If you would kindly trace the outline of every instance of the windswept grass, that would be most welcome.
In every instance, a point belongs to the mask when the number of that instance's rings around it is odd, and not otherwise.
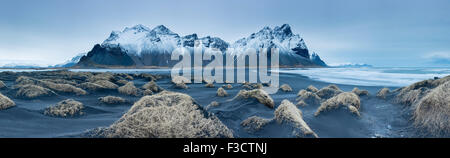
[[[318,137],[316,133],[311,129],[303,119],[302,112],[293,104],[287,100],[283,100],[282,102],[275,111],[274,114],[274,119],[275,119],[277,123],[282,124],[284,123],[292,125],[295,128],[292,134],[298,137],[312,137],[316,138]]]
[[[15,106],[16,104],[9,98],[0,93],[0,110],[2,110]]]
[[[317,116],[326,111],[327,111],[340,108],[343,107],[347,107],[350,112],[355,114],[358,116],[360,116],[359,110],[361,105],[359,97],[355,94],[351,92],[343,92],[334,97],[331,98],[322,103],[320,107],[317,110],[314,115]]]
[[[260,89],[254,89],[256,90],[252,90],[246,91],[248,90],[242,90],[237,94],[235,98],[244,98],[242,99],[254,98],[258,100],[258,102],[259,102],[269,107],[270,108],[274,108],[274,102],[272,98],[271,98],[269,94],[267,94],[264,90]]]
[[[44,111],[44,114],[49,116],[56,117],[72,117],[82,115],[85,113],[81,110],[85,109],[82,103],[74,100],[72,99],[66,99],[68,100],[64,100],[55,105],[47,107]]]
[[[233,137],[231,130],[226,127],[216,116],[206,116],[203,112],[191,97],[186,94],[164,91],[155,95],[142,97],[139,101],[134,104],[127,113],[122,116],[119,120],[109,127],[95,131],[94,136],[101,137],[139,138],[210,138]]]

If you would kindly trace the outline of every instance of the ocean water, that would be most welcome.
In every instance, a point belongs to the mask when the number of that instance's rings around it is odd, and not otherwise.
[[[354,85],[363,86],[374,86],[397,87],[401,87],[409,85],[416,82],[437,77],[444,77],[450,75],[450,68],[417,68],[395,67],[387,68],[308,68],[280,69],[279,72],[281,73],[298,74],[309,77],[310,79],[320,81],[338,84]]]

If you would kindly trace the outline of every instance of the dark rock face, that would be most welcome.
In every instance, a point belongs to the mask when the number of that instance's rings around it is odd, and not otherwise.
[[[175,60],[171,60],[171,54],[169,53],[155,53],[149,52],[145,51],[147,52],[141,54],[140,56],[133,54],[130,55],[130,56],[135,62],[137,67],[144,66],[162,66],[160,67],[168,66],[172,66],[179,62],[180,61]]]
[[[296,52],[294,53],[301,56],[305,58],[309,58],[309,50],[307,49],[302,48],[299,46],[294,48],[293,47],[292,51]]]
[[[98,44],[94,46],[94,47],[87,55],[82,57],[79,63],[75,66],[84,67],[91,67],[104,66],[102,65],[109,66],[133,66],[136,64],[135,63],[131,57],[124,51],[119,47],[104,47]]]
[[[311,56],[311,60],[314,64],[325,67],[328,65],[315,53],[314,52]]]

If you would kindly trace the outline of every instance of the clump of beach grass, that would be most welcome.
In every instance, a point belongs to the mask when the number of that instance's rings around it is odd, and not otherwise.
[[[370,93],[366,90],[361,90],[356,87],[352,90],[352,92],[361,97],[362,96],[368,96],[369,94]]]
[[[275,119],[277,123],[282,124],[286,123],[294,127],[293,135],[297,136],[298,137],[312,137],[316,138],[318,137],[316,133],[311,129],[303,119],[303,116],[301,110],[300,110],[293,104],[289,101],[287,100],[283,100],[274,113],[274,119]]]
[[[104,103],[105,104],[122,104],[127,103],[127,100],[123,98],[115,96],[104,96],[106,97],[102,97],[98,98],[100,102]]]
[[[383,88],[377,92],[376,97],[377,97],[381,99],[387,99],[388,94],[389,96],[390,90],[387,88]]]
[[[303,106],[312,105],[320,104],[321,98],[319,96],[312,92],[305,90],[300,90],[298,94],[297,93],[298,98],[296,100],[298,101],[297,105],[299,106]]]
[[[113,90],[117,89],[119,86],[115,84],[114,83],[107,80],[98,80],[94,82],[94,83],[103,87],[104,89]]]
[[[56,117],[73,117],[83,115],[84,113],[82,110],[84,109],[84,105],[80,102],[76,101],[72,99],[68,99],[60,102],[55,105],[47,107],[44,111],[44,114],[49,116]]]
[[[271,119],[266,119],[259,117],[255,116],[251,116],[240,123],[241,126],[249,133],[254,133],[259,131],[263,128],[269,123],[273,120]]]
[[[271,98],[269,94],[263,90],[261,89],[256,89],[252,90],[248,90],[250,91],[245,90],[241,90],[236,96],[235,98],[245,98],[243,99],[254,98],[258,100],[258,102],[259,102],[269,107],[270,108],[274,108],[274,102],[272,98]]]
[[[316,96],[317,94],[320,98],[324,99],[328,99],[337,95],[343,92],[343,91],[339,89],[336,85],[332,84],[328,86],[323,88],[316,92]]]
[[[141,94],[141,90],[135,87],[134,83],[133,82],[129,82],[123,86],[119,87],[118,89],[119,93],[127,95],[138,96],[142,95]]]
[[[217,96],[221,97],[225,97],[229,95],[228,94],[224,88],[218,88],[217,92]]]
[[[287,84],[284,84],[280,86],[280,89],[284,92],[289,92],[293,91],[291,87]]]
[[[14,101],[13,101],[9,98],[0,93],[0,110],[2,110],[12,107],[16,105]]]
[[[0,89],[6,88],[6,84],[2,81],[0,81]]]
[[[415,106],[413,117],[414,121],[414,125],[425,130],[430,132],[433,136],[443,136],[450,134],[450,81],[446,82],[431,90],[431,91],[418,101],[417,106]]]
[[[31,99],[47,96],[51,96],[56,94],[51,90],[50,89],[35,85],[29,84],[25,84],[27,85],[22,85],[16,86],[16,89],[18,89],[15,96],[20,98]]]
[[[215,115],[205,115],[204,113],[190,96],[182,93],[163,91],[163,92],[150,96],[144,96],[132,106],[128,112],[124,114],[121,118],[109,127],[97,130],[92,135],[97,137],[128,138],[214,138],[233,137],[232,131],[225,126]]]
[[[142,86],[143,89],[150,90],[153,92],[158,92],[162,90],[162,88],[158,86],[156,82],[155,81],[151,81]]]
[[[351,92],[343,92],[334,97],[331,98],[322,103],[315,113],[313,114],[316,116],[326,111],[327,111],[340,108],[341,107],[347,107],[350,112],[355,114],[358,116],[360,116],[359,110],[361,105],[359,97],[355,94]]]
[[[311,85],[307,87],[306,90],[310,92],[315,93],[319,91],[315,86]]]
[[[87,93],[86,91],[82,89],[69,84],[59,84],[47,81],[40,81],[40,82],[43,86],[48,88],[57,92],[69,93],[73,93],[77,95],[86,95]]]

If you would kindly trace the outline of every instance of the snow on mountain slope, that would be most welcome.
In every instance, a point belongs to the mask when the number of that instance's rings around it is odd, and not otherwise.
[[[195,40],[201,40],[204,46],[208,47],[217,48],[227,48],[229,44],[219,38],[213,37],[208,36],[203,38],[198,38],[196,34],[189,35],[181,37],[177,34],[173,32],[163,25],[160,25],[150,30],[149,28],[142,25],[137,25],[130,28],[125,28],[122,32],[114,31],[111,33],[110,37],[103,42],[102,46],[109,47],[115,46],[119,46],[127,51],[127,53],[134,54],[139,56],[143,53],[171,53],[175,48],[180,47],[193,47]]]
[[[81,53],[77,55],[69,60],[68,60],[63,63],[52,66],[48,66],[51,67],[70,67],[75,65],[79,62],[81,58],[87,54],[88,53]]]
[[[285,24],[280,27],[278,26],[273,29],[268,27],[264,27],[263,29],[256,33],[251,34],[249,37],[240,39],[230,46],[233,48],[238,49],[256,48],[254,49],[261,48],[278,48],[280,53],[294,53],[306,58],[309,58],[308,48],[307,48],[305,43],[301,37],[297,34],[293,34],[289,24]]]
[[[257,33],[253,33],[249,37],[243,38],[230,45],[230,44],[217,37],[212,37],[208,36],[200,38],[195,33],[190,35],[181,36],[173,32],[163,25],[151,29],[143,25],[137,25],[130,28],[126,28],[122,31],[113,31],[107,39],[101,45],[96,46],[97,50],[92,50],[82,61],[84,66],[103,64],[122,63],[120,62],[102,60],[102,57],[108,57],[108,59],[115,59],[121,56],[132,59],[136,67],[143,66],[171,66],[177,62],[170,61],[170,56],[173,50],[180,47],[184,47],[191,51],[194,46],[196,40],[201,40],[201,47],[212,48],[217,48],[225,53],[228,48],[233,48],[237,50],[241,50],[239,55],[246,55],[244,53],[247,48],[253,48],[257,50],[261,48],[278,48],[280,53],[280,66],[327,66],[316,53],[311,57],[304,41],[298,34],[294,34],[288,24],[285,24],[274,28],[265,27]],[[110,50],[114,50],[116,54],[112,55],[105,54]]]

